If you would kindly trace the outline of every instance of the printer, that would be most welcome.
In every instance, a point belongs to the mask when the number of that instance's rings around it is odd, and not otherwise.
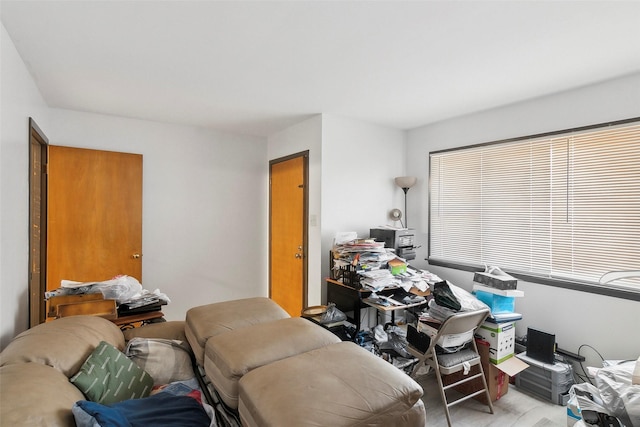
[[[370,228],[370,237],[377,241],[385,243],[385,247],[394,249],[397,256],[407,260],[415,259],[416,255],[414,243],[415,230],[406,228],[402,229],[384,228]]]

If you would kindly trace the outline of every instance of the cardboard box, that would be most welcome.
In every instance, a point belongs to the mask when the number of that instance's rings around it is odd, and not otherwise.
[[[515,352],[515,322],[494,323],[485,321],[475,332],[476,337],[480,337],[489,344],[488,355],[488,359],[491,363],[498,364],[514,356]]]
[[[396,275],[404,273],[407,271],[407,264],[396,257],[395,259],[388,261],[388,267],[391,272],[392,275]]]
[[[482,272],[475,272],[473,281],[482,285],[495,288],[502,290],[515,289],[517,288],[517,279],[503,272],[499,272],[502,274],[493,274]]]
[[[513,357],[500,364],[496,365],[489,361],[489,343],[480,339],[476,339],[476,344],[481,358],[481,362],[490,397],[493,403],[509,392],[509,378],[515,375],[528,367],[528,365],[517,358]],[[455,387],[454,389],[464,394],[469,394],[475,391],[482,389],[482,382],[480,378],[473,380]],[[461,380],[464,376],[462,372],[458,372],[453,374],[445,376],[442,381],[446,385]],[[481,393],[473,398],[487,405],[485,394]],[[479,368],[477,365],[473,367],[468,375],[472,375],[479,372]]]

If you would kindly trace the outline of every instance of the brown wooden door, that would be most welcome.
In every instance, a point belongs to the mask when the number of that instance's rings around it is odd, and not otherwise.
[[[59,288],[61,279],[81,281],[104,281],[120,274],[130,275],[142,282],[142,155],[67,147],[49,146],[49,178],[47,264],[47,290]]]
[[[306,220],[307,214],[306,204],[307,200],[307,154],[303,153],[287,159],[272,161],[270,168],[270,297],[281,306],[292,316],[299,316],[307,301],[307,260],[306,256],[307,240]]]

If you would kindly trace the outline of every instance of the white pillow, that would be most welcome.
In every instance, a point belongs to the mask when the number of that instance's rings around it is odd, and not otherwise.
[[[154,380],[154,386],[168,384],[177,381],[189,380],[195,377],[189,348],[182,341],[156,338],[142,338],[136,337],[129,341],[125,350],[127,357],[148,373]]]

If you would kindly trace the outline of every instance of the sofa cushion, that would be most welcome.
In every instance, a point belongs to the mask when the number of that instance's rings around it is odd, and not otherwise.
[[[64,374],[51,367],[36,363],[20,363],[0,367],[0,405],[1,409],[0,424],[4,426],[59,427],[75,427],[71,408],[75,402],[84,398],[83,394],[74,386]]]
[[[290,317],[288,313],[276,303],[268,298],[262,297],[256,297],[222,302],[195,307],[187,311],[186,318],[185,334],[194,354],[198,364],[203,365],[205,344],[210,337],[236,329],[266,322]]]
[[[181,341],[157,338],[141,338],[137,337],[129,341],[125,350],[127,357],[152,376],[154,385],[162,385],[177,381],[187,380],[195,377],[192,365],[190,351],[189,347]]]
[[[124,349],[124,338],[122,333],[116,325],[108,320],[93,316],[73,316],[55,320],[38,325],[20,334],[10,342],[0,355],[0,366],[18,363],[33,362],[53,367],[69,377],[76,373],[87,358],[101,341],[105,341],[119,349]]]
[[[308,351],[340,342],[338,337],[324,328],[306,319],[298,317],[277,320],[239,329],[212,337],[207,342],[205,352],[204,368],[207,376],[224,402],[230,407],[234,409],[238,407],[238,382],[241,377],[251,370],[270,363]]]
[[[408,426],[425,425],[425,413],[421,398],[423,391],[420,385],[399,369],[352,342],[341,342],[266,365],[247,373],[239,380],[239,413],[243,426],[257,426],[264,427],[290,425],[363,426]]]
[[[79,372],[69,380],[81,390],[88,400],[106,404],[119,402],[124,400],[141,398],[149,395],[153,386],[153,379],[148,373],[139,367],[123,353],[111,345],[103,341],[96,348],[83,364]]]

